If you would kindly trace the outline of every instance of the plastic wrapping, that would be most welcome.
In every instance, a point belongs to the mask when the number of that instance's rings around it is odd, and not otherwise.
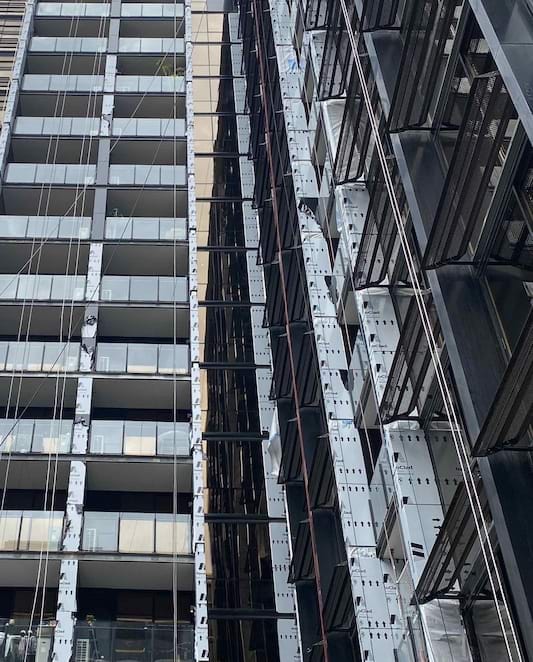
[[[274,412],[267,448],[269,454],[271,458],[272,466],[271,474],[278,478],[281,465],[282,454],[281,447],[281,443],[278,426],[277,413]]]
[[[466,634],[460,613],[458,602],[451,600],[435,600],[420,607],[424,626],[428,639],[427,646],[430,659],[434,662],[472,662],[472,659]]]

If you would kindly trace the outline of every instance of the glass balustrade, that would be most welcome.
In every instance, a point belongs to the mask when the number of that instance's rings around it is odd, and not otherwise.
[[[13,299],[45,301],[55,300],[62,301],[82,301],[85,295],[86,276],[55,275],[3,274],[0,277],[0,300],[9,300]]]
[[[185,93],[185,79],[181,76],[135,76],[117,75],[115,85],[116,92],[140,92],[163,93]]]
[[[174,553],[179,554],[188,554],[192,553],[191,532],[191,516],[186,514],[135,513],[103,512],[85,512],[84,516],[82,540],[82,550],[92,552],[111,552],[129,554],[153,554],[170,555]]]
[[[58,551],[60,547],[63,524],[63,512],[55,511],[25,511],[5,510],[0,514],[0,551]]]
[[[122,3],[121,8],[121,16],[126,18],[135,17],[147,17],[155,18],[159,17],[164,18],[166,17],[171,18],[184,16],[184,5],[181,3]]]
[[[174,456],[189,457],[189,424],[184,422],[118,421],[114,420],[92,420],[90,430],[90,442],[89,447],[92,454],[128,455],[143,456]]]
[[[112,136],[143,136],[147,137],[151,136],[158,137],[172,137],[176,136],[181,137],[185,137],[185,120],[168,118],[167,119],[151,118],[114,118],[112,122]]]
[[[56,372],[71,371],[77,371],[79,367],[80,346],[76,343],[46,342],[37,341],[21,342],[0,342],[0,371]]]
[[[29,50],[35,52],[62,52],[77,53],[86,52],[90,53],[105,52],[107,48],[107,38],[103,37],[61,37],[35,36],[30,40]]]
[[[134,217],[127,218],[121,217],[110,217],[106,219],[105,230],[105,238],[110,239],[131,240],[136,240],[187,241],[187,220],[183,218],[156,218]]]
[[[173,302],[184,303],[188,301],[188,279],[184,277],[176,277],[122,276],[104,276],[101,281],[100,296],[102,301],[159,302]]]
[[[7,238],[74,239],[90,239],[91,217],[53,216],[18,216],[0,215],[0,236]]]
[[[96,164],[69,164],[13,163],[9,163],[6,168],[5,181],[9,183],[40,183],[63,184],[80,184],[89,185],[94,184],[96,173]]]
[[[113,164],[109,166],[109,183],[113,185],[129,185],[152,186],[186,186],[186,167],[182,165],[137,165]]]
[[[97,347],[96,360],[96,369],[100,372],[142,374],[185,375],[189,373],[189,349],[187,345],[178,345],[123,343],[99,343]]]
[[[184,53],[184,40],[180,38],[165,38],[121,37],[119,40],[119,53],[165,53],[169,52]]]
[[[174,644],[174,628],[172,624],[161,624],[125,622],[110,622],[95,620],[77,621],[74,630],[74,643],[75,659],[91,661],[102,660],[106,662],[173,662],[194,662],[194,631],[191,625],[178,624],[176,650]]]
[[[16,453],[69,453],[71,449],[73,420],[27,419],[0,419],[0,452],[5,453],[9,452]]]
[[[36,9],[36,15],[45,17],[48,16],[53,17],[60,16],[69,17],[73,16],[86,17],[105,17],[110,15],[110,5],[106,3],[83,3],[61,2],[38,2]]]
[[[76,75],[69,75],[53,74],[49,75],[45,74],[25,74],[22,80],[22,91],[42,91],[65,92],[100,92],[103,90],[104,76],[100,75],[86,75],[82,74]]]
[[[94,136],[98,135],[100,128],[100,119],[95,117],[23,117],[16,118],[13,130],[14,134],[35,135],[52,135],[56,136],[71,135],[90,135]]]
[[[0,300],[53,301],[80,301],[92,298],[94,292],[86,292],[86,276],[55,275],[0,274]],[[188,279],[184,277],[128,276],[103,276],[100,283],[100,297],[102,301],[117,302],[137,302],[184,303],[188,302]]]
[[[92,420],[90,430],[89,451],[94,454],[149,456],[170,456],[189,457],[189,424],[184,422],[121,421],[113,420]],[[5,453],[69,453],[71,449],[73,429],[73,420],[32,419],[0,419],[0,452]]]

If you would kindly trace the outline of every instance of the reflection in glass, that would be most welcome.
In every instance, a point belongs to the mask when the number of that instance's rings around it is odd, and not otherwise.
[[[119,421],[92,420],[91,424],[90,437],[90,452],[96,454],[116,454],[153,456],[158,455],[168,455],[189,456],[189,424],[185,422]]]
[[[122,454],[123,431],[124,425],[123,421],[104,421],[94,420],[91,423],[90,438],[90,452],[96,454]]]
[[[63,514],[56,512],[52,513],[44,511],[23,511],[19,543],[19,549],[27,551],[53,550],[55,551],[59,549],[60,540],[63,521]]]
[[[155,422],[143,422],[129,421],[125,423],[124,444],[124,455],[139,455],[154,456],[156,453],[156,428],[157,426]]]
[[[170,514],[156,514],[156,553],[163,554],[187,554],[191,552],[191,533],[189,516],[185,515],[177,515],[173,526],[174,515]]]
[[[4,511],[0,519],[0,550],[5,551],[14,550],[18,550],[18,545],[22,515],[22,511]]]
[[[120,523],[119,552],[128,553],[153,553],[154,549],[154,514],[130,513],[122,513]]]
[[[34,428],[32,450],[33,452],[50,453],[68,453],[70,450],[70,445],[72,433],[72,421],[68,420],[63,421],[55,420],[36,420]]]
[[[156,372],[157,368],[157,345],[141,344],[128,344],[127,359],[127,372],[139,374],[152,374]]]
[[[82,547],[84,551],[116,551],[118,543],[118,533],[119,513],[93,512],[85,512],[84,517]]]
[[[96,361],[97,370],[103,372],[125,372],[126,367],[127,345],[123,344],[103,343],[99,343],[97,349],[97,363]]]

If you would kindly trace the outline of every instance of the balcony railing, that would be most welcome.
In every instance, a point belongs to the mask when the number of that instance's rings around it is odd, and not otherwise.
[[[118,420],[92,420],[90,427],[89,453],[96,455],[167,456],[189,457],[189,424],[184,422],[127,421]],[[69,419],[62,420],[42,419],[0,419],[0,449],[2,453],[70,453],[72,444],[73,421]]]
[[[82,551],[133,554],[154,554],[170,555],[174,553],[182,555],[192,554],[191,531],[191,516],[184,514],[137,513],[125,512],[85,512],[83,525],[82,546]]]
[[[17,453],[70,453],[71,445],[73,424],[72,420],[28,419],[0,419],[0,450],[4,453],[10,452]]]
[[[0,551],[56,551],[60,549],[60,545],[63,526],[63,512],[55,511],[4,510],[0,516]]]
[[[35,36],[31,38],[29,49],[30,51],[45,52],[104,53],[107,48],[107,38],[103,37],[57,37]]]
[[[96,173],[96,164],[63,164],[41,163],[9,163],[6,168],[5,181],[9,183],[26,183],[31,184],[35,183],[56,184],[78,184],[89,185],[94,184]]]
[[[96,512],[85,512],[82,539],[82,551],[133,554],[187,555],[192,554],[191,518],[188,514]],[[4,510],[0,516],[0,551],[59,551],[61,547],[64,513],[59,511]]]
[[[186,133],[185,120],[183,119],[161,118],[114,118],[112,122],[112,136],[127,136],[184,137]]]
[[[119,53],[165,53],[169,52],[184,53],[184,39],[180,38],[155,38],[121,37],[119,40]]]
[[[123,3],[121,6],[121,17],[128,18],[132,17],[155,18],[172,18],[176,17],[181,18],[184,14],[184,5],[181,3]]]
[[[25,74],[22,81],[22,91],[29,91],[74,92],[100,92],[103,90],[104,76],[100,75],[90,75],[82,74],[76,75],[48,74]]]
[[[189,349],[187,345],[161,344],[115,343],[99,343],[97,346],[96,371],[103,372],[141,374],[159,374],[168,375],[174,374],[185,375],[189,373]]]
[[[35,300],[40,301],[61,300],[69,300],[80,301],[84,299],[85,294],[86,276],[59,275],[3,274],[0,277],[0,300]]]
[[[186,303],[188,299],[188,279],[184,277],[128,276],[103,276],[100,283],[100,297],[101,301],[118,302],[135,302]],[[56,275],[1,274],[0,279],[0,301],[19,300],[52,301],[83,301],[86,296],[86,276]],[[87,291],[87,299],[94,299],[97,291]]]
[[[91,217],[53,216],[18,216],[0,215],[0,237],[11,238],[80,239],[88,239],[90,235]]]
[[[105,239],[136,240],[177,241],[187,241],[187,219],[183,218],[175,218],[123,217],[107,217],[105,227]]]
[[[181,76],[138,76],[118,75],[116,77],[115,92],[129,92],[136,93],[140,92],[161,93],[185,93],[185,79]]]
[[[183,277],[117,276],[104,276],[101,281],[100,295],[101,301],[122,301],[172,302],[184,303],[188,301],[188,279]]]
[[[0,371],[18,371],[41,372],[68,371],[77,371],[79,367],[80,346],[76,343],[48,342],[35,341],[25,342],[0,342]]]
[[[174,650],[174,630],[173,625],[162,625],[142,624],[127,622],[86,622],[78,621],[74,630],[74,654],[73,659],[91,661],[102,660],[109,662],[167,662],[171,660],[178,662],[194,662],[194,640],[193,627],[188,625],[179,625],[177,636],[177,659]]]
[[[149,456],[171,456],[175,455],[185,457],[189,456],[189,423],[183,422],[119,421],[114,420],[92,420],[90,430],[90,453],[95,454]]]
[[[95,136],[99,134],[100,128],[100,119],[95,117],[18,117],[15,121],[13,132],[16,134],[31,135],[51,135],[55,136],[72,135],[90,135]]]
[[[44,17],[48,16],[53,17],[59,16],[64,17],[104,17],[109,16],[110,10],[110,4],[97,2],[91,3],[54,2],[38,2],[36,10],[36,15],[40,17]]]
[[[113,164],[109,166],[109,183],[113,185],[168,186],[185,186],[187,182],[186,175],[186,167],[183,165],[139,165]]]

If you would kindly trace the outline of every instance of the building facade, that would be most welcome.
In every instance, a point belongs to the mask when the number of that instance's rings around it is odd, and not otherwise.
[[[227,0],[56,2],[26,1],[0,136],[0,626],[0,659],[75,662],[497,662],[533,660],[530,503],[533,491],[531,452],[532,373],[533,119],[532,109],[533,9],[529,0]]]

